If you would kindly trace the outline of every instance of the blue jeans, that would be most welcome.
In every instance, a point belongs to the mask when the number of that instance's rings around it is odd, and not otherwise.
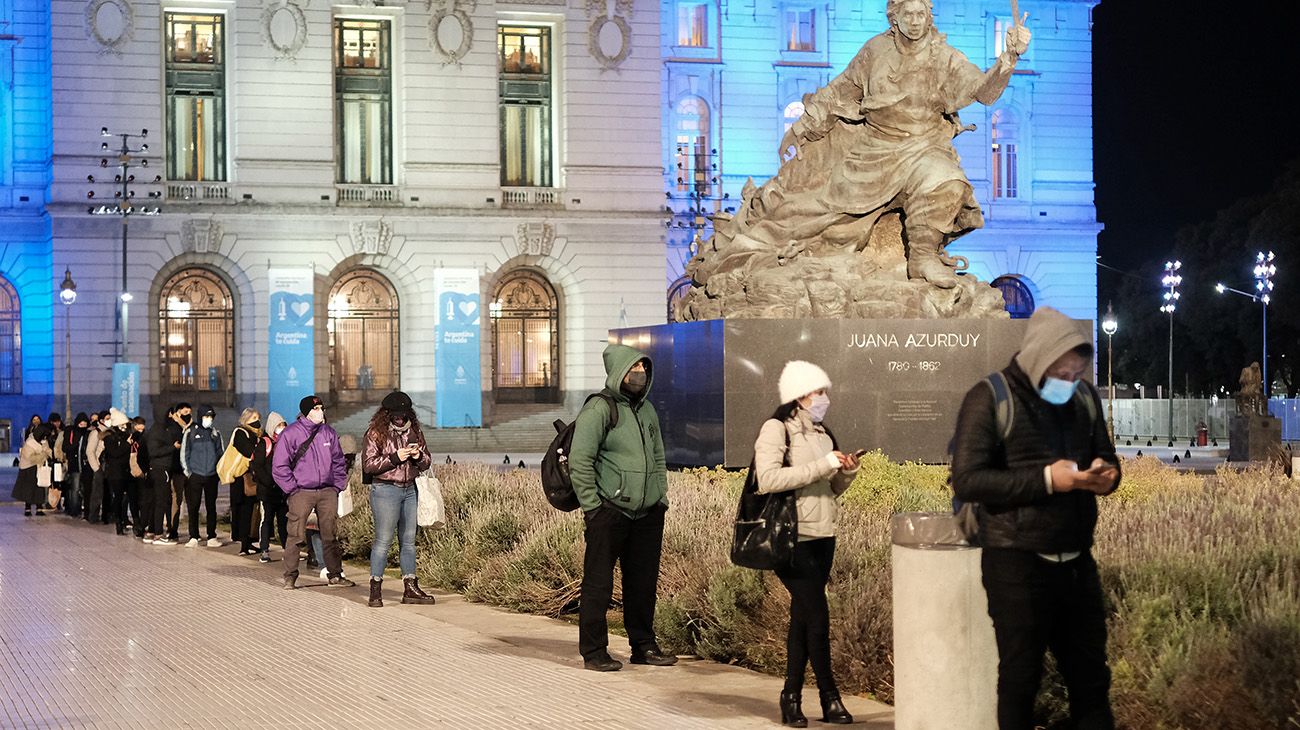
[[[398,535],[401,577],[414,577],[416,569],[417,491],[414,485],[406,487],[375,480],[372,485],[370,501],[374,522],[375,535],[370,558],[371,578],[377,580],[382,579],[395,529]]]

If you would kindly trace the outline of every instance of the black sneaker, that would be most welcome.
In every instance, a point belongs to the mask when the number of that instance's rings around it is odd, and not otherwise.
[[[673,666],[677,661],[677,656],[664,654],[657,645],[652,645],[640,650],[634,650],[631,655],[630,663],[637,664],[659,666]]]
[[[332,587],[355,587],[356,583],[342,576],[329,578],[328,585]]]
[[[282,585],[283,589],[288,590],[293,590],[297,588],[296,584],[297,576],[289,577],[282,578]]]
[[[261,553],[259,560],[260,563],[269,563],[271,560],[269,552],[265,551]]]
[[[588,670],[600,672],[611,672],[620,670],[623,666],[622,663],[612,658],[607,652],[601,655],[590,659],[584,659],[584,668]]]

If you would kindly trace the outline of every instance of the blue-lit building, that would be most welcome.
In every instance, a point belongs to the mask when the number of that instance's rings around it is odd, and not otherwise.
[[[667,234],[669,297],[689,283],[680,278],[695,241],[709,237],[707,214],[735,206],[748,177],[760,183],[777,172],[780,136],[803,112],[802,97],[834,79],[868,39],[887,29],[884,0],[665,0],[661,5],[664,106],[663,140],[667,207],[673,211]],[[1007,91],[992,108],[975,105],[961,112],[963,122],[977,126],[954,141],[986,218],[986,227],[958,240],[948,249],[971,260],[971,273],[1002,288],[1013,316],[1027,316],[1037,306],[1050,305],[1080,319],[1096,317],[1095,255],[1099,225],[1094,204],[1091,89],[1091,13],[1095,0],[1021,1],[1034,38]],[[1000,52],[1012,9],[1006,0],[935,0],[936,27],[980,68],[987,68]]]

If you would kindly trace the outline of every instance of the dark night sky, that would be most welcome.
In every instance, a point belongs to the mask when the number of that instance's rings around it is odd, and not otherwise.
[[[1094,10],[1095,179],[1098,217],[1106,227],[1098,242],[1102,262],[1131,271],[1143,262],[1165,258],[1172,249],[1174,234],[1181,226],[1206,220],[1232,201],[1266,191],[1288,162],[1300,157],[1300,116],[1294,112],[1300,82],[1300,5],[1293,3],[1252,3],[1150,0],[1103,0]],[[1101,270],[1101,302],[1114,293],[1119,277]]]

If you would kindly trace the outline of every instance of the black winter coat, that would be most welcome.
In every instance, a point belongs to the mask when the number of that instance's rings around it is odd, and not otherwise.
[[[128,433],[116,428],[111,428],[104,436],[104,450],[102,460],[105,470],[105,478],[112,480],[123,480],[130,479],[129,459],[131,452],[131,446]]]
[[[1097,518],[1096,494],[1086,491],[1048,493],[1043,469],[1059,459],[1072,459],[1084,470],[1098,457],[1111,464],[1118,464],[1113,443],[1109,437],[1097,390],[1084,380],[1079,383],[1080,394],[1063,406],[1054,406],[1043,400],[1014,360],[1003,372],[1015,405],[1011,431],[1005,443],[1000,439],[992,390],[983,380],[966,393],[958,418],[952,466],[952,487],[958,499],[979,504],[979,539],[983,547],[1019,549],[1042,553],[1084,551],[1091,547]],[[1079,401],[1080,396],[1094,399],[1093,417]]]
[[[256,444],[253,451],[250,469],[257,488],[258,498],[264,501],[284,500],[284,494],[275,483],[272,471],[272,455],[274,451],[275,440],[269,436],[263,435]]]
[[[156,469],[164,471],[170,474],[179,474],[179,449],[174,445],[181,441],[182,429],[172,418],[165,418],[154,423],[146,432],[147,444],[151,469]]]

